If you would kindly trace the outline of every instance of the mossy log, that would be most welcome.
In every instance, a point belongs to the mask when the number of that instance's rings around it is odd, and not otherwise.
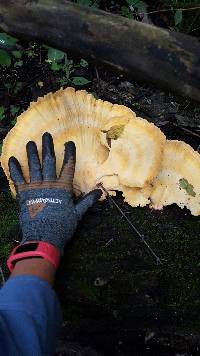
[[[131,77],[139,79],[146,82],[155,84],[195,100],[200,101],[200,46],[198,39],[181,34],[125,18],[95,9],[84,7],[62,0],[51,0],[29,1],[20,0],[16,1],[10,0],[0,0],[0,26],[2,30],[21,38],[39,40],[52,46],[66,51],[70,50],[80,53],[86,57],[94,59],[111,65],[120,70],[128,72]]]

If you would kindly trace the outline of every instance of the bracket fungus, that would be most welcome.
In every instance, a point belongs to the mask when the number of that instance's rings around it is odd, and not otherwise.
[[[162,209],[163,206],[169,205],[176,203],[179,207],[183,208],[184,206],[190,209],[191,213],[196,216],[200,215],[200,154],[187,144],[181,141],[173,140],[167,140],[163,154],[163,158],[161,164],[161,168],[159,173],[153,182],[153,188],[150,196],[151,202],[151,206],[156,209]]]
[[[8,179],[12,193],[16,195],[14,185],[9,175],[8,164],[9,157],[13,155],[20,161],[25,178],[29,182],[28,167],[25,145],[30,139],[36,142],[40,158],[42,146],[41,138],[43,133],[47,131],[52,134],[55,148],[57,174],[60,171],[63,159],[64,143],[71,140],[75,142],[77,152],[76,167],[74,179],[74,193],[78,196],[89,191],[101,183],[110,195],[115,195],[115,191],[121,191],[126,202],[132,206],[144,206],[149,204],[156,209],[176,202],[180,207],[186,206],[193,215],[200,215],[200,155],[189,146],[180,141],[172,141],[166,140],[165,136],[158,127],[144,119],[140,118],[130,109],[122,105],[112,104],[106,101],[97,100],[90,94],[83,90],[77,91],[69,87],[47,95],[30,104],[29,108],[18,117],[16,124],[4,139],[1,158],[1,164]]]

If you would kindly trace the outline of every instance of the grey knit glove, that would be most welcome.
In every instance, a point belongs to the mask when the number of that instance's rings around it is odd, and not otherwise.
[[[20,208],[20,221],[23,237],[21,244],[32,241],[45,241],[57,247],[62,255],[66,243],[71,239],[79,221],[80,221],[87,209],[93,205],[95,201],[99,199],[102,193],[99,189],[94,190],[87,194],[75,205],[72,198],[73,179],[75,167],[76,151],[75,146],[73,142],[69,142],[65,144],[65,150],[63,164],[59,177],[56,176],[56,160],[52,136],[48,133],[45,133],[42,138],[42,168],[41,166],[36,145],[33,141],[29,141],[26,147],[29,167],[30,183],[27,183],[24,179],[20,164],[15,157],[10,157],[9,164],[10,175],[15,185],[18,200]]]

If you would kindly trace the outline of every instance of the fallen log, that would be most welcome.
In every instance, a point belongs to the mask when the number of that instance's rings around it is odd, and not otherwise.
[[[95,9],[81,6],[62,0],[49,0],[31,1],[20,0],[16,1],[10,0],[0,0],[0,29],[20,38],[38,40],[65,51],[75,51],[85,56],[113,66],[117,69],[128,72],[132,78],[148,82],[195,100],[200,101],[200,43],[196,38],[135,21]]]

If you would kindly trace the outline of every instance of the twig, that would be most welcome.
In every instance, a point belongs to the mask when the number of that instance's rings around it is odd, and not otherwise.
[[[40,66],[42,61],[41,58],[41,44],[39,47],[40,49],[39,54],[39,59],[40,57],[39,62]]]
[[[189,33],[195,32],[196,31],[200,29],[200,27],[198,27],[188,32]]]
[[[162,264],[161,260],[152,249],[150,245],[149,245],[145,239],[144,235],[140,233],[136,227],[133,224],[122,210],[114,200],[109,194],[107,190],[104,188],[102,184],[99,184],[106,194],[111,201],[122,215],[126,220],[131,227],[137,234],[140,238],[141,240],[145,245],[154,257],[156,259],[156,263],[158,264]],[[107,242],[110,243],[112,239]]]
[[[110,238],[108,242],[107,240],[107,243],[105,245],[106,248],[114,239],[112,237],[111,240]]]
[[[192,135],[197,137],[200,138],[200,135],[192,131],[191,130],[178,125],[179,124],[173,123],[173,125],[183,130],[184,131],[189,133],[192,134]]]
[[[186,31],[187,34],[190,33],[193,26],[199,16],[199,12],[197,11],[196,10],[196,14],[194,14],[193,18],[190,23]]]
[[[156,10],[149,12],[138,12],[138,14],[145,14],[147,15],[157,13],[167,12],[171,12],[179,10],[184,11],[188,11],[195,10],[199,9],[200,11],[200,6],[196,6],[198,7],[184,8],[178,8],[164,9]]]
[[[96,66],[95,67],[95,71],[97,79],[98,85],[98,95],[100,93],[101,87],[99,73]]]

